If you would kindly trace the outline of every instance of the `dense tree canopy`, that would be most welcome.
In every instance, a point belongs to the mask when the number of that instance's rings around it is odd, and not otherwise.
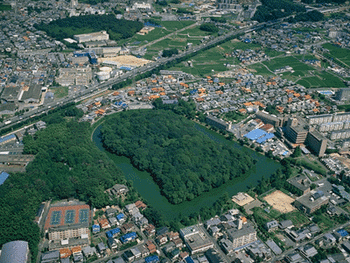
[[[110,152],[129,157],[134,165],[141,170],[146,170],[150,172],[166,197],[172,203],[180,203],[186,200],[191,200],[202,193],[223,184],[229,180],[247,173],[253,166],[253,161],[249,156],[229,145],[220,144],[211,140],[197,130],[193,122],[170,111],[159,110],[151,111],[133,111],[123,112],[106,121],[103,125],[102,132],[102,140],[105,146]]]
[[[254,19],[260,22],[264,22],[288,16],[294,13],[304,12],[306,11],[305,7],[304,7],[289,0],[263,0],[261,1],[262,5],[258,7],[256,12],[254,15],[253,19]]]
[[[43,24],[36,25],[37,28],[46,32],[50,36],[61,40],[65,38],[72,37],[76,34],[90,33],[105,30],[109,33],[110,39],[117,40],[131,37],[137,32],[142,29],[143,25],[141,22],[121,19],[116,19],[114,15],[87,15],[83,16],[77,16],[69,17],[62,19],[55,20],[47,24]]]
[[[114,163],[102,152],[96,148],[90,140],[90,125],[72,120],[73,116],[81,116],[72,108],[68,108],[61,114],[56,113],[50,115],[45,119],[48,123],[52,120],[59,119],[60,123],[51,122],[45,130],[38,131],[34,136],[28,136],[24,138],[25,147],[24,152],[30,154],[36,154],[34,161],[29,163],[25,173],[11,174],[4,184],[0,186],[0,220],[1,224],[0,239],[0,245],[13,240],[24,240],[28,241],[33,258],[35,258],[40,237],[39,227],[33,222],[36,212],[41,202],[47,200],[74,197],[87,202],[96,207],[101,207],[107,205],[109,201],[104,191],[107,187],[111,187],[115,182],[125,182],[124,177]],[[61,118],[62,115],[70,117]]]
[[[214,24],[210,23],[205,23],[200,26],[200,30],[210,32],[214,32],[214,33],[219,31],[219,30]]]

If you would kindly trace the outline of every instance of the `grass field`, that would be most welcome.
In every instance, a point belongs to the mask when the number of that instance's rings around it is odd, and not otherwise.
[[[68,87],[62,86],[58,87],[52,88],[51,89],[54,93],[54,97],[57,99],[62,98],[68,96]]]
[[[309,222],[308,218],[303,214],[299,211],[297,210],[289,213],[284,214],[283,217],[284,220],[290,220],[292,221],[294,226],[299,228],[300,227],[303,225],[308,224]],[[282,220],[281,218],[280,221]]]

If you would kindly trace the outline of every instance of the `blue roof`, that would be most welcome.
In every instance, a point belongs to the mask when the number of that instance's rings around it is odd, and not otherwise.
[[[0,185],[2,185],[6,180],[9,176],[9,174],[5,172],[1,172],[0,177]]]
[[[111,238],[112,237],[116,234],[118,234],[120,232],[120,228],[116,228],[114,229],[113,229],[109,231],[106,232],[107,237]]]
[[[342,237],[345,237],[349,235],[349,234],[346,230],[342,229],[341,229],[337,231]]]
[[[9,135],[8,135],[0,138],[0,143],[2,143],[12,139],[15,139],[17,137],[13,134]]]
[[[288,154],[288,151],[285,151],[282,155],[284,156]]]
[[[154,255],[153,256],[149,256],[145,258],[145,262],[148,263],[159,262],[159,260],[158,256]]]
[[[122,243],[124,243],[130,240],[132,240],[136,238],[137,236],[136,232],[130,232],[132,233],[128,233],[121,237],[120,239]]]
[[[268,140],[274,137],[274,134],[272,133],[267,133],[265,136],[256,140],[258,144],[259,142],[259,144],[263,143]]]
[[[193,259],[189,256],[185,258],[186,263],[194,263]]]
[[[266,131],[259,129],[255,129],[243,136],[251,140],[255,141],[260,144],[263,143],[269,139],[273,138],[274,136],[274,134],[272,133],[267,133]]]
[[[119,220],[124,218],[126,216],[122,213],[119,214],[115,217]]]
[[[263,130],[259,129],[256,129],[251,131],[245,135],[243,136],[251,140],[256,140],[263,136],[264,136],[268,133]]]
[[[130,67],[122,66],[119,68],[123,70],[131,71],[131,68]]]

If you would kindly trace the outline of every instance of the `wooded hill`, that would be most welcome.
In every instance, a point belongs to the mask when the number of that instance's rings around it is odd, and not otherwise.
[[[246,154],[230,145],[221,144],[211,140],[195,128],[195,123],[170,111],[160,110],[150,110],[146,111],[131,111],[123,112],[114,116],[103,124],[102,133],[102,140],[107,150],[113,153],[129,157],[134,165],[139,169],[149,171],[165,196],[172,203],[177,204],[187,200],[191,200],[202,193],[225,183],[229,180],[249,172],[254,165],[253,160]]]
[[[62,40],[65,38],[72,38],[73,35],[80,34],[96,32],[104,30],[108,32],[111,40],[118,40],[127,38],[131,37],[135,34],[142,29],[143,25],[141,22],[122,19],[116,19],[114,15],[84,15],[82,16],[77,16],[69,17],[62,19],[55,20],[47,24],[42,23],[35,25],[36,28],[44,31],[50,36],[57,39]]]

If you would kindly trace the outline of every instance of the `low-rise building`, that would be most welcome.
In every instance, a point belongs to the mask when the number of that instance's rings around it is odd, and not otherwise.
[[[310,214],[314,212],[320,208],[322,206],[328,204],[329,200],[329,198],[325,196],[323,192],[321,191],[315,191],[315,190],[295,200],[294,205],[300,210],[305,213]]]

